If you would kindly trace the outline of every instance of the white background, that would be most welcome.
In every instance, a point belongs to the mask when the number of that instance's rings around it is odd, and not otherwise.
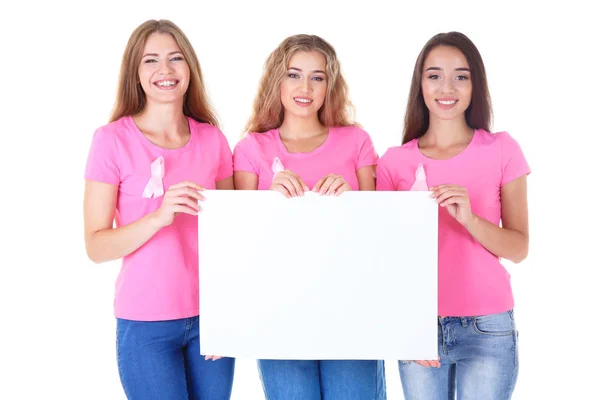
[[[599,78],[597,17],[582,2],[568,1],[559,6],[541,2],[466,2],[401,2],[257,1],[245,2],[105,1],[94,2],[5,2],[2,7],[0,62],[1,203],[0,298],[2,314],[0,334],[0,399],[122,399],[115,358],[115,321],[112,315],[112,298],[119,262],[95,265],[86,259],[82,225],[83,170],[93,130],[107,122],[114,99],[120,59],[127,40],[134,28],[148,18],[170,18],[186,32],[198,53],[212,99],[231,145],[237,142],[249,113],[265,58],[283,38],[296,33],[317,33],[336,46],[362,126],[371,134],[380,154],[400,141],[403,115],[414,61],[423,44],[435,33],[458,29],[469,36],[480,49],[487,68],[495,114],[494,130],[507,130],[520,142],[533,171],[529,181],[530,227],[530,257],[520,265],[505,264],[512,275],[516,306],[515,314],[520,334],[520,374],[513,399],[581,398],[597,387],[599,367],[598,334],[598,224],[598,112]],[[237,360],[233,399],[261,399],[261,390],[254,360]],[[387,365],[388,399],[402,399],[396,364],[390,360]]]

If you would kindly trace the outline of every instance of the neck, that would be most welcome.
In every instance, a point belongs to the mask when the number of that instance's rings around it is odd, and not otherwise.
[[[327,129],[319,120],[317,116],[303,118],[286,113],[282,124],[279,129],[280,135],[287,139],[299,139],[317,136],[324,133]]]
[[[133,117],[142,131],[161,137],[174,138],[187,135],[189,129],[187,119],[183,112],[183,104],[160,104],[148,102],[143,111]]]
[[[430,115],[430,121],[428,129],[421,139],[421,143],[425,144],[434,145],[437,147],[447,148],[470,140],[474,130],[468,126],[464,117],[451,120],[441,120]]]

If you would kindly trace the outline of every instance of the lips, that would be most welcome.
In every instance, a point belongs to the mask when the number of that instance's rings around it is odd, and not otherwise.
[[[444,99],[437,99],[435,100],[439,107],[443,109],[450,109],[454,107],[457,103],[459,99],[446,98],[442,98]]]
[[[178,84],[180,80],[172,79],[162,79],[164,80],[160,80],[153,82],[153,85],[157,87],[162,90],[171,90],[175,88]]]
[[[296,105],[297,105],[301,107],[307,107],[311,105],[313,101],[312,99],[305,97],[294,97],[293,99]]]

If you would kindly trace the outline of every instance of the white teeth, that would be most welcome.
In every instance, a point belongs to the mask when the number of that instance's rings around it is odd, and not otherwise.
[[[294,98],[294,100],[302,103],[308,103],[312,102],[312,100],[301,98]]]
[[[438,103],[445,105],[451,105],[456,103],[458,101],[456,100],[446,101],[438,100],[437,99]]]
[[[175,81],[161,81],[156,84],[159,86],[173,86],[175,85]]]

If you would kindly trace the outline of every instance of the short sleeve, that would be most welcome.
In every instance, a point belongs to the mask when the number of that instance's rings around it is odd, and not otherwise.
[[[219,167],[216,178],[217,182],[230,177],[233,175],[233,168],[232,153],[230,147],[226,138],[222,132],[218,131],[219,142],[220,150],[220,162]]]
[[[371,138],[369,134],[363,130],[357,127],[357,136],[358,154],[356,164],[356,171],[364,167],[369,166],[376,165],[378,161],[378,156],[376,152]]]
[[[527,175],[531,172],[529,166],[518,142],[506,132],[503,132],[498,134],[501,135],[502,154],[501,161],[502,174],[501,185],[502,186],[519,177]]]
[[[392,172],[389,165],[390,163],[390,149],[384,154],[379,161],[377,165],[376,174],[376,191],[395,191],[395,186],[392,177]]]
[[[100,128],[94,134],[88,156],[84,177],[86,179],[116,185],[120,185],[120,173],[118,155],[118,150],[115,138],[111,131]]]
[[[233,167],[234,171],[250,172],[258,175],[258,170],[255,159],[253,156],[255,152],[253,150],[253,140],[250,136],[246,136],[246,137],[239,141],[237,145],[235,146],[233,154]]]

